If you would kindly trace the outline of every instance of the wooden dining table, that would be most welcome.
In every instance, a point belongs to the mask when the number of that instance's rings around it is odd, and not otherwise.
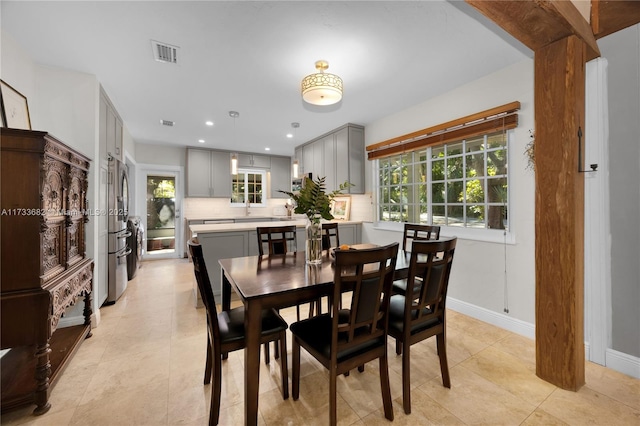
[[[329,252],[325,251],[320,265],[306,265],[305,252],[291,252],[283,255],[253,256],[225,259],[220,260],[222,284],[222,310],[230,310],[231,292],[235,291],[245,308],[245,328],[246,346],[244,351],[245,361],[244,401],[245,407],[245,425],[256,425],[258,417],[261,319],[262,310],[272,308],[285,308],[314,300],[332,293],[332,289],[335,269]],[[410,261],[410,252],[399,250],[394,278],[398,279],[406,277]],[[372,244],[358,244],[351,247],[355,249],[371,248],[377,246]]]

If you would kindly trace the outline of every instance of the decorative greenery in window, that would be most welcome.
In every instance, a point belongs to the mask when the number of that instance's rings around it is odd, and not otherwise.
[[[250,204],[260,204],[262,205],[266,203],[264,192],[266,183],[266,172],[261,170],[238,169],[238,174],[232,176],[232,184],[231,203],[242,204],[246,204],[247,200],[248,200]]]
[[[507,134],[503,131],[437,146],[433,146],[380,159],[378,165],[379,174],[378,211],[378,220],[392,222],[409,222],[473,228],[508,229],[508,214]]]

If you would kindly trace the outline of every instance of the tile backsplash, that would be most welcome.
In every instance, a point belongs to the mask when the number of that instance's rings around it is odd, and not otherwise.
[[[188,219],[209,218],[224,218],[241,217],[245,216],[245,211],[244,207],[231,207],[229,199],[225,198],[185,198],[183,205],[183,217]],[[362,195],[351,195],[351,207],[350,220],[370,222],[373,217],[373,208],[371,194],[367,193]],[[267,207],[250,207],[250,215],[255,217],[283,215],[283,207],[286,201],[285,199],[267,199]]]

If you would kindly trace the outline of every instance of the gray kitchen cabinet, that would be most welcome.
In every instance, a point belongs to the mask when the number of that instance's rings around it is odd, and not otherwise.
[[[186,169],[187,171],[187,197],[211,197],[211,153],[209,150],[193,149],[187,149]]]
[[[347,245],[357,244],[361,243],[361,224],[346,224],[338,223],[338,230],[341,244],[349,244]]]
[[[298,162],[298,167],[299,165],[298,172],[300,177],[303,173],[307,173],[304,171],[303,156],[303,151],[301,146],[299,146],[295,148],[295,152],[294,157],[292,160],[292,164],[296,159]]]
[[[231,196],[230,152],[201,149],[187,148],[187,197],[209,197],[226,198]]]
[[[250,154],[240,153],[237,154],[238,162],[238,167],[247,167],[268,169],[271,168],[271,157],[269,156]]]
[[[282,157],[272,156],[271,159],[270,180],[271,192],[270,198],[278,198],[285,199],[289,197],[278,190],[291,191],[291,161],[290,157]]]
[[[211,196],[218,198],[231,198],[231,172],[230,157],[227,151],[211,151]]]
[[[354,194],[364,194],[364,164],[365,158],[364,135],[364,127],[352,124],[347,124],[296,148],[296,153],[300,148],[302,152],[304,173],[312,173],[313,179],[324,176],[327,190],[331,191],[338,188],[340,184],[347,181],[353,185],[344,192]]]
[[[103,159],[107,160],[109,155],[120,161],[124,161],[123,142],[123,123],[105,92],[100,87],[99,120],[99,144]]]

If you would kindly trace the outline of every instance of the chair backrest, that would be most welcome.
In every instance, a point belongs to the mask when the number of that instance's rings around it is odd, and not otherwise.
[[[322,249],[327,250],[333,247],[339,247],[340,243],[339,238],[338,223],[334,222],[322,223]],[[332,237],[335,238],[333,242],[331,241]]]
[[[435,318],[444,323],[444,316],[446,305],[446,296],[457,239],[455,237],[449,240],[429,241],[416,241],[412,243],[410,264],[408,274],[407,290],[405,296],[405,324],[412,323],[411,329],[420,323],[431,321]],[[417,279],[422,285],[416,286]],[[413,293],[419,287],[419,292]]]
[[[192,259],[194,268],[194,272],[200,294],[207,313],[207,323],[209,327],[209,332],[215,341],[219,341],[220,334],[219,327],[217,320],[217,311],[215,299],[203,255],[203,251],[201,246],[195,237],[188,241],[188,246]]]
[[[335,259],[334,288],[332,310],[333,332],[331,347],[336,349],[334,354],[362,344],[369,340],[386,337],[388,328],[388,309],[399,244],[395,243],[386,246],[357,250],[335,250]],[[336,301],[341,300],[342,293],[352,291],[351,303],[349,308],[343,305],[342,310]]]
[[[297,246],[296,229],[295,225],[288,225],[286,226],[264,227],[256,227],[257,233],[259,253],[261,256],[265,254],[265,244],[266,246],[266,254],[272,255],[275,254],[285,254],[292,249],[291,251],[297,251]]]
[[[414,241],[431,240],[439,240],[440,232],[440,226],[418,224],[404,223],[404,230],[402,250],[406,251],[407,247],[411,247],[410,243]]]

